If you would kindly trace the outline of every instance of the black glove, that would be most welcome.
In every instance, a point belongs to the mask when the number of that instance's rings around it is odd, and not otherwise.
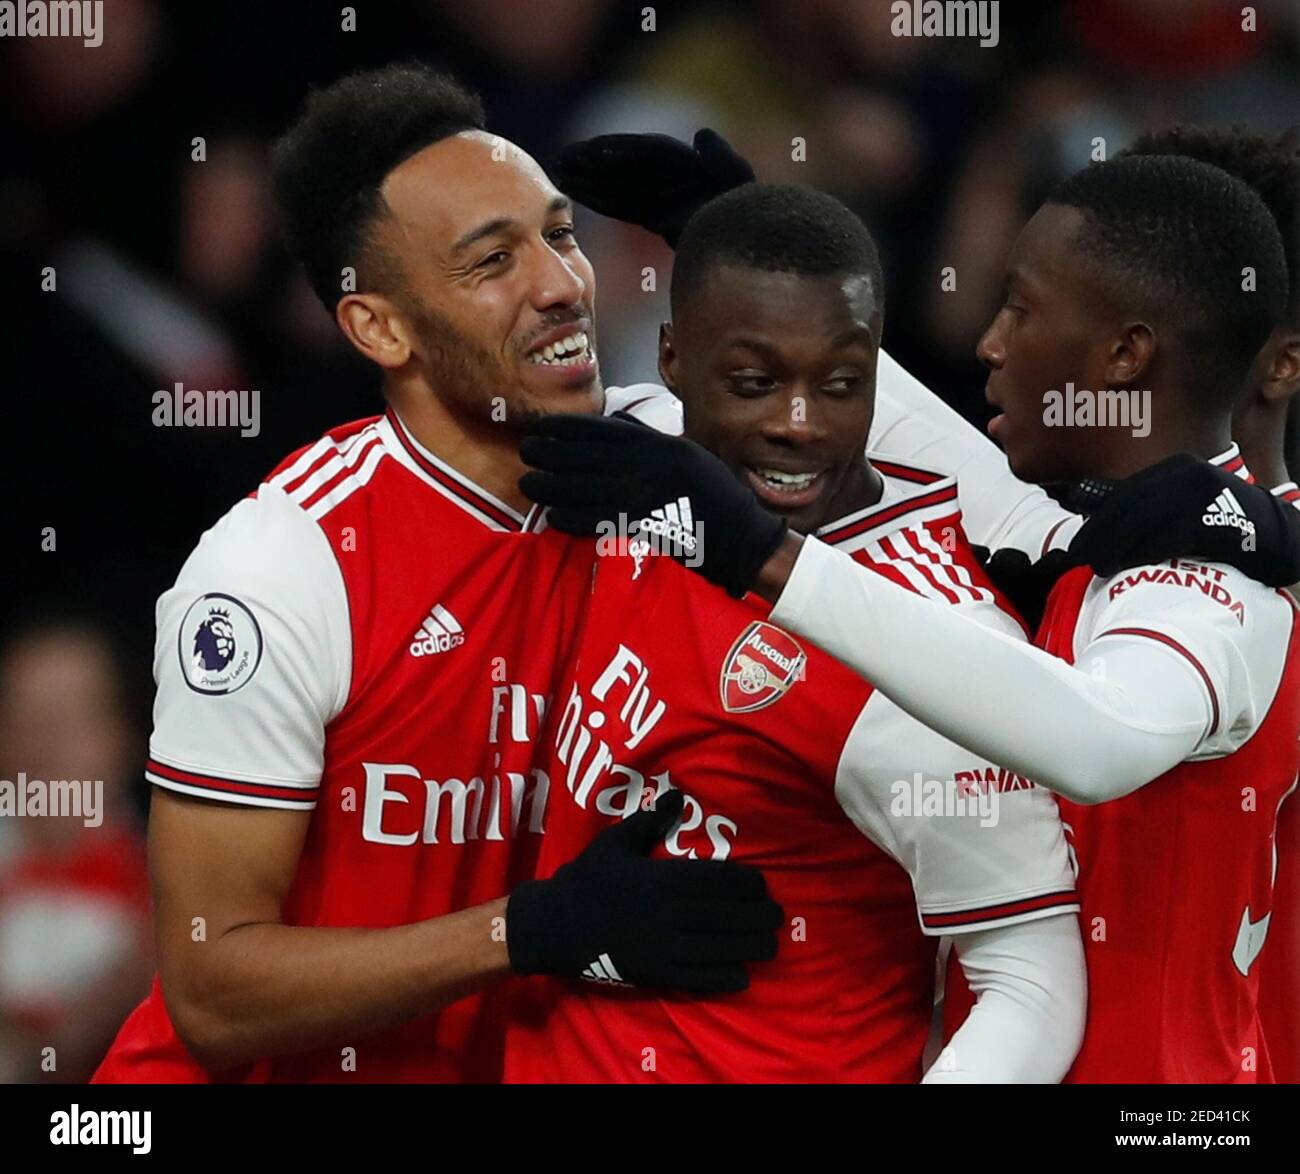
[[[1088,519],[1070,545],[1070,554],[1077,563],[1091,565],[1099,575],[1110,576],[1132,567],[1161,562],[1170,558],[1192,558],[1232,565],[1251,578],[1271,587],[1285,587],[1300,580],[1300,510],[1263,489],[1191,455],[1178,453],[1116,484]]]
[[[1014,548],[1000,549],[991,555],[986,547],[974,546],[973,550],[993,583],[1012,604],[1033,633],[1041,622],[1048,596],[1060,577],[1078,564],[1070,551],[1054,550],[1033,563],[1024,552]]]
[[[698,208],[716,196],[755,179],[753,168],[717,133],[707,127],[696,132],[693,146],[664,134],[608,134],[575,143],[560,150],[553,177],[557,187],[574,200],[610,218],[639,225],[663,237],[673,249],[687,220]]]
[[[515,889],[507,904],[506,931],[511,967],[519,975],[545,974],[709,994],[740,991],[748,987],[747,963],[772,960],[776,953],[776,932],[785,915],[768,894],[760,871],[732,861],[648,859],[648,854],[681,815],[685,798],[674,788],[661,797],[653,810],[638,811],[603,832],[581,854],[548,879],[527,882]]]
[[[720,459],[693,441],[663,434],[621,413],[608,417],[547,415],[530,424],[520,449],[522,459],[536,469],[520,478],[520,489],[533,501],[549,507],[548,525],[569,534],[590,535],[628,524],[627,534],[642,534],[655,550],[670,554],[738,598],[744,595],[787,532],[785,520],[765,510],[754,493],[739,481]]]

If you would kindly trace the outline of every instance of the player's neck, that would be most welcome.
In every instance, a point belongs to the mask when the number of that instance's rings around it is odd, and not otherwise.
[[[876,504],[883,494],[884,484],[879,472],[864,459],[861,463],[850,469],[844,481],[828,504],[823,525]]]
[[[1108,443],[1096,446],[1086,475],[1121,480],[1131,476],[1175,454],[1188,453],[1208,460],[1224,452],[1232,444],[1231,425],[1228,417],[1206,419],[1174,411],[1154,420],[1145,435],[1134,435],[1126,431],[1114,431],[1107,438]]]
[[[527,470],[518,453],[519,437],[515,431],[499,422],[473,419],[467,412],[455,412],[433,394],[415,395],[402,394],[389,396],[389,402],[416,441],[440,460],[503,503],[525,515],[531,504],[518,487],[518,480]]]

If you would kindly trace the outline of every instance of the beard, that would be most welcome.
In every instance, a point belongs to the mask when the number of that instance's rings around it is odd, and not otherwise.
[[[498,353],[491,351],[459,331],[439,312],[408,302],[403,308],[412,321],[429,369],[429,382],[435,393],[460,415],[477,423],[508,424],[519,429],[547,415],[545,407],[536,403],[519,381],[516,367]],[[546,324],[545,329],[553,329],[561,322]]]
[[[409,304],[404,308],[412,320],[429,368],[429,382],[439,396],[444,397],[473,417],[491,421],[495,406],[504,400],[508,417],[513,416],[516,406],[511,401],[519,396],[509,394],[513,373],[502,359],[459,331],[441,314],[421,306]]]

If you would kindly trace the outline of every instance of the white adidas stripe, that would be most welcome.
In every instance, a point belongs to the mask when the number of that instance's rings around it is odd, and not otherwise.
[[[296,479],[304,473],[335,444],[330,437],[324,437],[309,448],[291,465],[272,478],[269,483],[276,487],[283,489],[285,485]]]
[[[382,442],[378,442],[367,449],[364,462],[358,472],[343,477],[330,491],[311,506],[307,511],[309,516],[318,521],[331,510],[369,482],[381,460],[388,454],[388,450]]]
[[[450,633],[460,633],[464,630],[453,616],[443,605],[439,604],[434,606],[430,618],[435,619]]]
[[[346,446],[340,446],[338,453],[320,466],[289,495],[297,504],[302,504],[320,488],[336,476],[355,465],[374,444],[379,443],[379,437],[371,426],[350,439]]]

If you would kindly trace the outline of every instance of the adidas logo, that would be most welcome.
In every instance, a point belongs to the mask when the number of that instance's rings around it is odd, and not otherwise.
[[[446,608],[439,604],[434,606],[429,615],[413,636],[409,651],[412,656],[419,657],[445,652],[464,643],[465,635],[461,626],[455,618]]]
[[[598,958],[582,971],[581,977],[590,981],[622,986],[630,986],[618,972],[607,953],[601,953]]]
[[[639,534],[654,534],[674,544],[687,554],[694,554],[697,546],[691,505],[688,497],[683,496],[661,508],[655,509],[637,523],[636,529]]]
[[[1208,507],[1202,518],[1203,523],[1210,526],[1229,526],[1241,530],[1245,535],[1255,535],[1255,524],[1249,520],[1237,499],[1230,489],[1224,488]]]

